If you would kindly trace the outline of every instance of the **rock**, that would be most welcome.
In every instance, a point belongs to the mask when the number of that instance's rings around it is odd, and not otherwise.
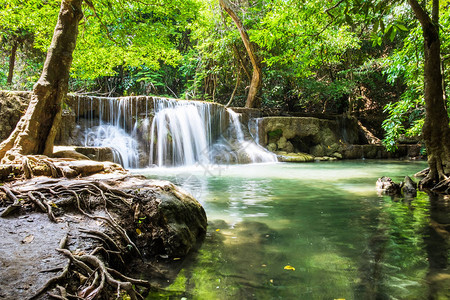
[[[320,157],[324,155],[325,154],[324,147],[325,146],[318,144],[320,145],[317,145],[311,148],[311,152],[310,152],[313,156]]]
[[[114,153],[111,147],[75,147],[75,151],[87,156],[91,159],[97,161],[107,161],[114,162]]]
[[[391,178],[384,176],[377,180],[376,185],[377,190],[382,194],[393,195],[391,196],[401,195],[401,187],[400,185],[395,183]]]
[[[314,156],[304,153],[292,153],[280,152],[276,152],[278,160],[278,161],[283,162],[313,162],[314,160]]]
[[[89,268],[94,269],[93,259],[82,260],[88,256],[101,261],[112,269],[119,267],[121,273],[127,276],[145,273],[145,268],[152,267],[145,276],[155,283],[163,277],[174,281],[176,274],[169,278],[161,266],[171,264],[173,269],[174,258],[181,260],[205,238],[207,224],[206,214],[199,202],[186,192],[167,181],[148,180],[139,176],[129,176],[109,175],[104,177],[72,179],[61,179],[35,178],[6,185],[22,200],[16,213],[7,218],[0,218],[0,227],[5,230],[0,231],[0,256],[1,260],[0,277],[5,285],[0,289],[0,297],[7,295],[7,299],[22,299],[29,298],[51,278],[59,274],[67,263],[67,257],[54,249],[62,248],[88,265],[87,269],[76,269],[70,264],[67,275],[61,283],[66,287],[68,293],[76,294],[80,287],[79,276],[89,277]],[[28,196],[34,191],[39,191],[43,198],[52,203],[56,222],[50,221],[48,215],[36,207]],[[99,298],[110,299],[115,297],[110,290],[105,289]],[[92,252],[99,247],[107,248],[113,251],[107,254]],[[59,245],[64,238],[67,242],[64,247]],[[42,272],[51,268],[52,272]],[[103,222],[107,219],[114,221]],[[87,209],[88,213],[80,209]],[[128,279],[118,277],[124,281]]]
[[[333,156],[337,158],[338,159],[342,159],[343,157],[341,153],[337,152],[336,152],[332,154],[334,155]]]
[[[6,139],[14,129],[17,123],[25,111],[27,107],[31,97],[31,92],[0,91],[0,141]]]
[[[96,162],[88,160],[80,160],[78,161],[71,161],[65,162],[67,166],[74,170],[79,174],[83,175],[81,176],[86,176],[103,171],[104,169],[104,164],[100,162]]]
[[[270,143],[269,145],[268,143],[267,149],[272,152],[278,151],[277,150],[277,145],[274,143]]]
[[[315,160],[318,161],[335,161],[338,159],[335,157],[324,156],[322,157],[315,157]]]
[[[53,153],[52,157],[57,158],[70,158],[78,160],[90,160],[90,158],[74,150],[60,150],[62,151],[57,151]]]
[[[283,150],[285,150],[286,145],[287,141],[287,139],[283,136],[278,140],[277,145],[278,149]]]
[[[405,178],[401,189],[405,197],[413,198],[417,196],[417,185],[409,176],[405,176]]]
[[[124,227],[131,226],[130,230],[135,231],[136,223],[141,233],[137,235],[136,245],[147,253],[152,254],[168,255],[170,257],[180,257],[184,256],[202,240],[206,232],[207,224],[206,214],[200,203],[184,190],[167,181],[159,180],[149,180],[137,177],[128,177],[124,180],[119,182],[113,178],[109,183],[127,193],[135,195],[137,202],[134,203],[134,216],[131,224],[126,223]],[[118,212],[120,219],[129,218],[130,211]]]

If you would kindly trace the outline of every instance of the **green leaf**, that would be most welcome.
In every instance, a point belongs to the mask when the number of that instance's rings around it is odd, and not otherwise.
[[[400,23],[398,23],[395,25],[399,30],[404,31],[408,31],[408,28],[404,25]]]

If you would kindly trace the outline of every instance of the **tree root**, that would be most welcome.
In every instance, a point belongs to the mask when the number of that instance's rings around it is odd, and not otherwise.
[[[450,179],[445,179],[441,181],[432,188],[431,189],[432,192],[435,192],[443,194],[450,194]]]
[[[99,258],[91,254],[77,255],[74,254],[68,250],[64,249],[56,249],[69,258],[72,263],[87,273],[88,277],[92,278],[90,285],[85,288],[78,295],[85,299],[93,299],[103,292],[107,285],[113,287],[117,292],[117,297],[119,297],[122,290],[126,291],[132,300],[145,299],[139,293],[134,290],[133,285],[137,285],[145,287],[150,287],[150,283],[147,281],[129,278],[117,271],[107,267],[105,265]],[[115,278],[120,278],[122,281]]]
[[[5,186],[0,186],[0,188],[12,202],[14,203],[6,207],[6,209],[1,213],[0,217],[5,217],[7,216],[17,209],[21,207],[19,199],[18,199],[10,189]]]
[[[29,298],[28,299],[28,300],[32,300],[35,299],[50,288],[51,286],[65,278],[69,272],[70,262],[70,260],[68,260],[67,264],[64,268],[62,273],[59,275],[53,277],[42,287],[35,293],[36,294]]]
[[[94,230],[79,230],[89,237],[99,240],[103,246],[98,246],[88,254],[83,253],[77,254],[65,249],[68,240],[68,236],[61,240],[59,247],[57,251],[69,258],[68,262],[60,274],[51,278],[30,299],[36,299],[46,291],[68,278],[68,274],[79,271],[81,277],[87,279],[78,290],[77,295],[70,295],[64,287],[60,286],[48,293],[49,297],[56,299],[93,299],[111,293],[111,287],[118,297],[125,292],[131,299],[144,299],[132,286],[138,286],[149,288],[151,284],[147,281],[130,278],[107,266],[99,257],[103,256],[107,262],[114,257],[122,266],[126,266],[123,256],[130,246],[142,259],[141,252],[128,235],[127,231],[117,222],[108,210],[112,203],[116,202],[118,207],[127,207],[131,209],[134,197],[133,195],[114,189],[103,183],[82,180],[72,181],[48,180],[37,180],[33,185],[19,183],[15,185],[17,191],[5,186],[0,186],[0,191],[4,192],[8,200],[13,202],[1,215],[6,216],[16,209],[27,203],[32,203],[36,210],[46,213],[52,222],[58,221],[53,212],[53,207],[61,207],[59,205],[73,205],[83,215],[91,219],[103,222],[119,236],[122,241],[115,240],[105,233]],[[96,215],[91,212],[91,207],[101,207],[105,215]]]

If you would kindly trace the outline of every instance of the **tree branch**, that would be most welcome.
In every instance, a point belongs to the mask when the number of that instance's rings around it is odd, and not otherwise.
[[[417,0],[408,0],[408,2],[414,13],[419,21],[423,27],[427,27],[432,24],[432,21],[430,17],[427,13],[421,6],[418,2]],[[435,1],[439,1],[437,0],[432,0]]]

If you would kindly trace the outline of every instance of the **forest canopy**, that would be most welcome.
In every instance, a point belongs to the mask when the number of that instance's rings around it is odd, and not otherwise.
[[[402,135],[413,136],[420,134],[424,122],[423,73],[424,58],[422,29],[407,1],[328,1],[324,1],[262,0],[238,0],[229,3],[246,30],[262,69],[262,83],[259,95],[263,108],[310,113],[350,113],[362,118],[376,115],[383,119],[385,146],[393,149]],[[138,1],[120,0],[116,1],[84,1],[83,13],[71,71],[69,91],[117,96],[144,94],[213,101],[234,106],[244,106],[252,75],[252,65],[236,26],[216,0],[190,0],[174,1],[142,0]],[[1,0],[0,5],[0,89],[30,90],[39,77],[57,18],[60,4],[58,0],[37,1]],[[439,12],[442,68],[445,88],[448,95],[448,67],[450,55],[450,43],[448,39],[450,0],[439,1]],[[425,7],[431,12],[432,0]]]

